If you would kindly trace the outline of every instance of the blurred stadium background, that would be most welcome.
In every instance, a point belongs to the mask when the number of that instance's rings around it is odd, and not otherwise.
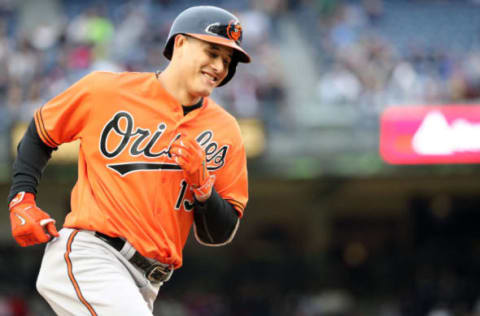
[[[236,239],[227,248],[204,248],[190,239],[185,250],[185,264],[161,290],[154,315],[170,316],[269,315],[301,316],[334,315],[429,316],[480,315],[480,190],[478,158],[480,137],[472,120],[469,132],[453,142],[469,141],[474,159],[467,163],[387,164],[380,154],[380,121],[387,108],[413,106],[478,107],[480,99],[480,1],[454,0],[267,0],[263,1],[231,0],[199,1],[149,0],[0,0],[0,191],[6,200],[10,181],[10,169],[19,137],[37,107],[91,70],[130,71],[154,71],[166,66],[161,51],[171,21],[179,11],[193,4],[214,4],[237,13],[244,27],[244,44],[253,57],[253,64],[239,68],[234,81],[213,96],[240,120],[248,151],[251,200]],[[41,316],[53,315],[33,289],[44,246],[21,249],[11,238],[6,201],[3,215],[0,219],[0,316]],[[39,187],[39,204],[61,223],[68,209],[69,192],[76,178],[75,143],[56,152]]]

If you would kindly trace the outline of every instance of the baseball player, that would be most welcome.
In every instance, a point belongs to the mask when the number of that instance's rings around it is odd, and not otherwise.
[[[155,73],[126,73],[92,72],[38,109],[18,148],[18,155],[13,166],[13,180],[9,197],[10,216],[13,236],[22,247],[47,242],[37,281],[37,289],[58,315],[152,315],[153,303],[162,284],[169,280],[174,270],[182,267],[182,250],[192,226],[197,240],[203,245],[220,246],[232,241],[248,200],[246,156],[238,125],[235,119],[208,97],[214,88],[224,85],[233,77],[238,63],[250,63],[250,57],[241,47],[242,29],[237,18],[223,9],[211,6],[196,6],[183,11],[173,22],[163,53],[171,61],[163,71]],[[57,233],[54,219],[35,204],[36,187],[53,150],[63,143],[80,139],[77,181],[71,193],[71,212],[67,215],[62,229]]]

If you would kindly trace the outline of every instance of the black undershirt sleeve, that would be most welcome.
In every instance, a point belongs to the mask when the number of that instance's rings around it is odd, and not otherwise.
[[[232,205],[223,199],[213,187],[211,196],[203,203],[195,201],[194,208],[194,220],[196,228],[197,237],[203,242],[212,245],[225,243],[230,239],[237,225],[238,218],[238,214]]]
[[[13,164],[12,183],[8,197],[8,203],[19,192],[24,191],[36,194],[37,190],[36,189],[49,159],[54,149],[46,145],[40,138],[37,132],[33,118],[17,148],[17,156]]]

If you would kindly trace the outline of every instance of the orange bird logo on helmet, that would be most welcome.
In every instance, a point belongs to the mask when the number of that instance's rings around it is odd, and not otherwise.
[[[236,42],[240,40],[242,36],[242,28],[238,21],[233,20],[231,21],[230,21],[227,27],[227,34],[228,38],[235,41]]]

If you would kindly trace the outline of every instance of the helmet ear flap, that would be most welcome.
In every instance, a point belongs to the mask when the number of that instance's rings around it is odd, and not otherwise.
[[[228,75],[227,73],[227,75],[224,79],[218,86],[219,87],[224,85],[229,81],[231,80],[234,75],[236,71],[236,68],[238,64],[238,58],[233,58],[229,65]]]
[[[177,40],[178,35],[185,35],[181,33],[177,33],[179,34],[174,34],[174,35],[170,37],[164,49],[164,55],[169,61],[173,56],[173,52],[175,44],[176,38]]]
[[[173,36],[169,38],[167,44],[165,45],[164,52],[163,52],[165,57],[169,60],[171,60],[173,53],[173,49],[175,36]]]

